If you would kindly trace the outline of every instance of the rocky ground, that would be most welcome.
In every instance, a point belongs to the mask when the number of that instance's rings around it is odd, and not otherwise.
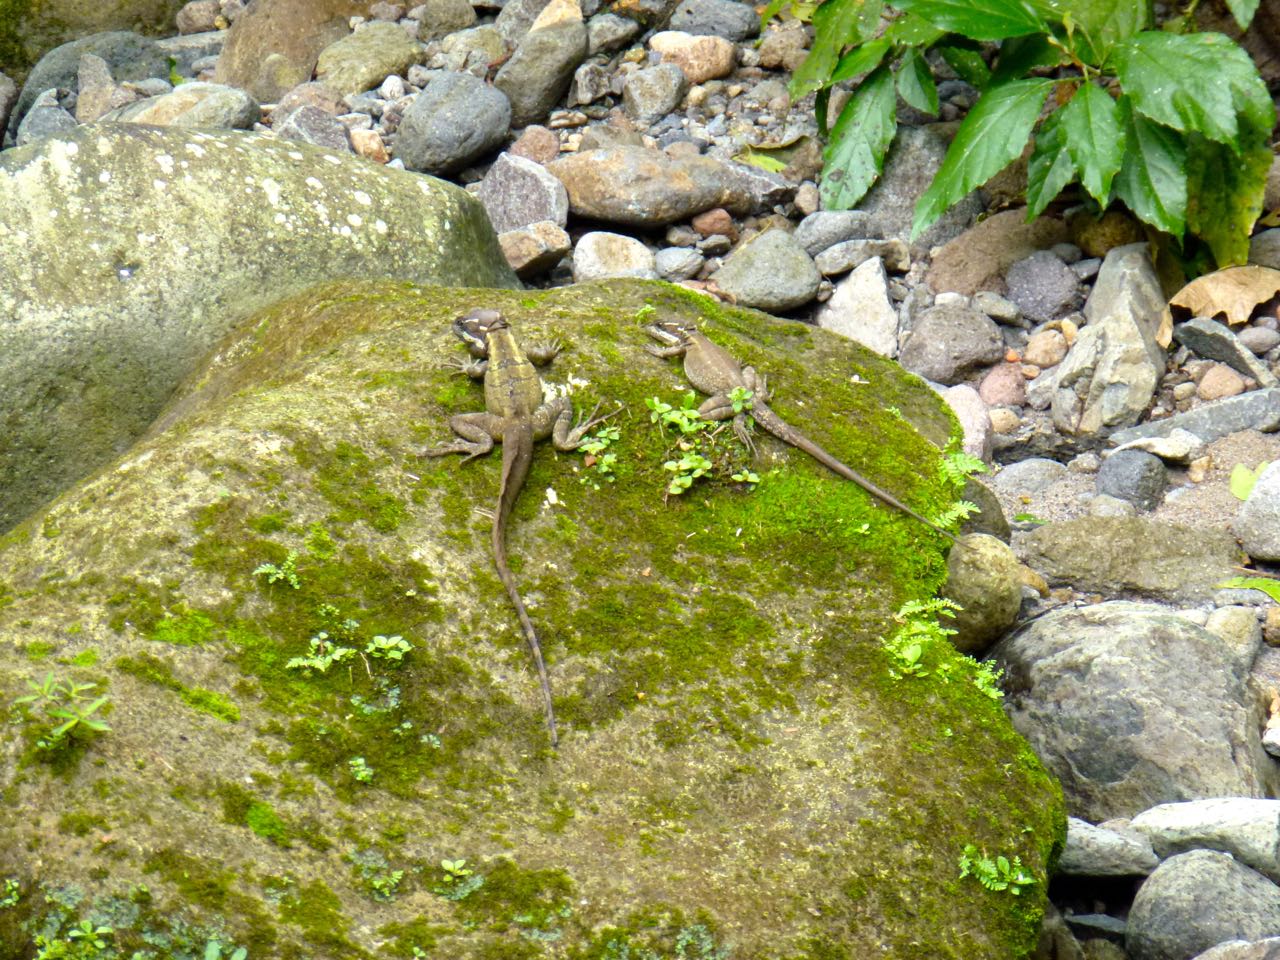
[[[616,0],[432,0],[421,5],[194,0],[179,11],[172,36],[157,41],[122,32],[93,35],[50,51],[19,85],[0,76],[0,123],[8,149],[109,120],[180,127],[247,129],[462,183],[483,203],[508,263],[527,284],[546,287],[613,277],[659,278],[845,334],[934,383],[964,425],[967,449],[992,465],[989,490],[1001,509],[985,512],[981,529],[1002,536],[1048,586],[1023,588],[1019,627],[1005,629],[990,653],[1007,668],[1007,709],[1063,784],[1073,819],[1040,958],[1233,959],[1279,955],[1280,896],[1280,765],[1280,732],[1267,724],[1280,680],[1280,610],[1264,592],[1221,585],[1280,561],[1280,466],[1264,470],[1248,493],[1230,482],[1237,467],[1280,462],[1280,323],[1272,300],[1246,316],[1161,319],[1167,298],[1136,225],[1115,212],[1099,221],[1067,207],[1028,225],[1016,205],[1020,175],[1014,168],[955,208],[914,244],[907,240],[914,201],[939,164],[953,122],[977,97],[961,80],[941,82],[941,124],[902,108],[902,129],[881,181],[856,212],[823,211],[817,186],[822,157],[811,97],[792,102],[786,81],[805,56],[812,29],[794,20],[761,27],[754,9],[733,0]],[[1280,269],[1280,230],[1261,230],[1251,245],[1253,263]],[[983,654],[995,636],[970,646]]]

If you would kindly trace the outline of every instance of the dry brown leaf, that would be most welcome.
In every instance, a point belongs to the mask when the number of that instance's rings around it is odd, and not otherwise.
[[[1223,269],[1201,277],[1184,286],[1170,301],[1164,312],[1158,339],[1165,345],[1164,333],[1172,329],[1171,307],[1176,306],[1189,310],[1193,316],[1212,317],[1224,313],[1229,324],[1235,326],[1247,323],[1254,309],[1280,292],[1280,270],[1259,266],[1249,265]]]

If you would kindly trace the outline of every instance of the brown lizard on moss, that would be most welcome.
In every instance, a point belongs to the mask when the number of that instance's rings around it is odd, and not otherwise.
[[[587,431],[605,417],[581,419],[571,427],[574,416],[571,400],[564,396],[545,401],[541,381],[535,367],[552,361],[561,348],[555,343],[522,351],[504,317],[496,310],[476,309],[454,321],[454,333],[466,343],[475,360],[459,367],[473,379],[484,379],[486,411],[453,415],[448,424],[460,440],[423,453],[431,458],[456,453],[466,454],[463,463],[489,453],[497,441],[503,446],[501,483],[492,525],[492,549],[495,566],[517,615],[539,675],[544,700],[546,721],[553,747],[558,741],[551,689],[538,637],[508,565],[504,533],[511,511],[531,466],[534,442],[550,436],[556,448],[565,452],[577,449]]]
[[[955,535],[926,519],[886,491],[866,479],[785,422],[768,405],[769,393],[765,379],[750,366],[743,367],[730,353],[710,340],[693,326],[674,321],[661,321],[645,327],[651,337],[663,343],[662,347],[646,345],[648,352],[662,358],[683,357],[686,377],[697,390],[710,396],[697,410],[703,419],[717,421],[732,419],[735,434],[750,450],[755,449],[746,428],[747,410],[735,410],[730,394],[736,389],[751,391],[750,415],[766,432],[806,453],[838,475],[853,482],[879,499],[955,542]]]

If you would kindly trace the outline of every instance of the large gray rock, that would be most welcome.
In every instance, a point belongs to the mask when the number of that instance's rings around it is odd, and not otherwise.
[[[173,33],[174,16],[185,0],[112,0],[108,2],[87,2],[83,0],[25,0],[19,5],[9,4],[0,15],[0,68],[20,82],[28,74],[28,68],[50,52],[70,42],[101,36],[108,32],[140,31],[151,36]]]
[[[989,317],[963,304],[942,304],[926,308],[915,320],[909,336],[900,348],[900,360],[905,368],[927,379],[948,385],[957,383],[979,368],[998,362],[1004,355],[1004,343],[997,326]]]
[[[839,243],[849,240],[867,237],[869,215],[862,211],[815,211],[804,218],[795,229],[795,237],[808,254],[814,256]]]
[[[77,125],[75,117],[60,105],[56,90],[47,90],[36,98],[18,126],[15,138],[15,145],[20,146],[38,142],[55,135],[67,133],[75,129]]]
[[[1022,314],[1032,320],[1042,322],[1056,319],[1079,307],[1079,280],[1070,267],[1051,251],[1039,251],[1011,265],[1006,276],[1009,299],[1017,306]]]
[[[461,169],[496,149],[505,139],[511,116],[510,103],[502,92],[469,73],[445,73],[436,77],[415,98],[405,112],[398,129],[395,152],[408,169],[442,175]]]
[[[1280,960],[1280,937],[1270,937],[1257,941],[1234,940],[1226,941],[1196,956],[1193,960]]]
[[[114,31],[85,37],[55,48],[44,54],[28,76],[9,119],[9,133],[16,133],[17,126],[40,94],[51,88],[66,88],[74,92],[78,90],[78,73],[81,55],[92,54],[105,60],[115,81],[136,81],[154,77],[168,78],[168,62],[156,42],[128,31]]]
[[[1223,851],[1275,881],[1280,881],[1280,800],[1222,797],[1159,805],[1132,818],[1129,826],[1149,839],[1154,849],[1161,857],[1196,849],[1211,849]]]
[[[1274,387],[1278,385],[1277,379],[1265,363],[1258,358],[1227,325],[1206,317],[1196,317],[1175,326],[1172,333],[1176,340],[1200,356],[1226,363],[1243,375],[1252,378],[1264,387]]]
[[[568,193],[571,211],[581,217],[634,226],[657,227],[687,219],[696,214],[717,207],[725,207],[733,212],[749,210],[750,200],[730,166],[704,156],[673,159],[663,152],[636,146],[613,146],[573,154],[551,162],[547,167],[564,185]]]
[[[1252,869],[1219,852],[1201,850],[1178,855],[1162,863],[1140,887],[1130,911],[1126,947],[1133,960],[1188,960],[1227,940],[1254,940],[1280,934],[1280,888]]]
[[[1275,791],[1280,782],[1277,767],[1258,742],[1262,708],[1255,692],[1246,687],[1247,666],[1236,661],[1217,636],[1160,606],[1128,602],[1113,602],[1076,609],[1054,611],[997,644],[991,654],[1005,669],[1006,711],[1045,763],[1060,778],[1070,810],[1091,821],[1130,816],[1160,803],[1217,796],[1259,797]]]
[[[588,46],[587,30],[577,0],[552,0],[538,16],[511,56],[494,77],[494,86],[506,94],[512,105],[511,125],[521,127],[542,120],[564,96],[577,68],[587,56]]]
[[[0,529],[7,529],[30,510],[123,449],[147,427],[171,392],[205,351],[243,316],[293,289],[346,274],[425,282],[507,286],[515,284],[477,201],[444,183],[339,157],[306,145],[237,133],[213,134],[127,125],[83,126],[64,136],[0,154],[0,332]]]
[[[1129,593],[1172,602],[1192,603],[1211,599],[1219,582],[1234,575],[1241,556],[1234,537],[1225,530],[1174,525],[1144,518],[1117,518],[1095,517],[1045,524],[1029,534],[1023,542],[1024,561],[1053,582],[1068,583],[1077,589],[1112,594]]]
[[[882,958],[1012,958],[1033,944],[1064,819],[1060,792],[959,657],[940,644],[927,661],[948,673],[891,680],[880,637],[899,603],[932,593],[942,544],[795,449],[761,438],[777,471],[749,494],[725,477],[700,479],[686,501],[663,502],[671,438],[644,422],[625,429],[617,483],[587,483],[588,461],[540,442],[508,527],[511,556],[542,642],[560,724],[560,750],[550,750],[537,676],[492,563],[489,520],[475,514],[497,500],[502,450],[469,464],[420,458],[422,449],[451,441],[450,417],[484,408],[483,390],[450,368],[467,355],[450,322],[477,305],[502,311],[525,344],[560,336],[569,347],[542,375],[578,409],[642,411],[655,394],[677,401],[687,385],[677,363],[649,357],[636,318],[643,311],[698,325],[739,357],[769,343],[768,364],[821,420],[821,441],[843,460],[873,444],[902,495],[945,498],[930,437],[952,429],[936,397],[889,362],[832,335],[638,280],[539,291],[473,290],[348,281],[308,290],[248,318],[195,373],[159,429],[0,543],[0,698],[7,712],[0,761],[0,878],[16,878],[22,897],[0,914],[0,957],[25,957],[42,918],[107,917],[121,956],[149,948],[158,960],[202,955],[207,938],[255,946],[254,959],[371,960],[419,951],[436,960],[851,957],[865,945]],[[31,741],[45,728],[42,708],[8,714],[9,704],[50,670],[111,695],[110,730],[46,763]],[[320,628],[348,650],[394,635],[411,647],[400,662],[373,657],[326,673],[288,668]],[[1018,897],[987,892],[955,866],[968,841],[1019,859],[1037,881]],[[297,587],[252,572],[262,563],[296,567]],[[398,239],[415,256],[430,256],[436,236],[408,233]],[[439,860],[465,857],[472,879],[451,884]],[[915,426],[883,410],[886,392],[911,413]],[[877,385],[875,393],[847,381],[853,368]],[[178,929],[195,948],[168,948]],[[461,271],[477,261],[454,250]]]
[[[1092,434],[1108,428],[1134,425],[1146,409],[1165,370],[1166,355],[1155,339],[1165,301],[1145,243],[1114,248],[1107,255],[1084,310],[1088,322],[1056,371],[1057,387],[1052,406],[1055,426],[1067,433]]]
[[[671,29],[697,35],[718,35],[734,41],[742,41],[758,34],[760,20],[751,5],[733,0],[682,0],[671,15],[670,22]]]
[[[733,297],[736,303],[771,312],[787,311],[808,303],[816,294],[821,278],[811,259],[788,231],[775,229],[760,234],[737,249],[713,277],[719,288]]]

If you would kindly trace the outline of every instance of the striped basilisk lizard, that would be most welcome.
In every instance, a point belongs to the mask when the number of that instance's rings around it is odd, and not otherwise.
[[[493,517],[491,542],[495,567],[514,608],[539,675],[551,744],[556,746],[558,739],[552,694],[539,639],[508,565],[505,538],[506,526],[513,506],[530,469],[535,441],[550,437],[557,449],[570,452],[579,446],[587,432],[605,417],[580,418],[575,425],[572,403],[566,396],[546,400],[536,366],[548,363],[560,352],[557,342],[522,350],[505,318],[496,310],[478,309],[456,319],[452,328],[476,359],[458,366],[471,377],[484,380],[485,411],[451,416],[449,426],[460,439],[423,453],[431,457],[465,453],[463,463],[491,452],[495,442],[502,444],[502,472],[496,508]]]
[[[749,415],[768,433],[806,453],[838,475],[855,483],[869,493],[953,541],[957,537],[914,511],[892,495],[863,477],[778,417],[767,404],[770,396],[765,379],[750,366],[743,367],[730,353],[710,340],[693,326],[675,321],[660,321],[645,328],[647,333],[664,346],[645,345],[649,353],[662,358],[683,357],[685,376],[696,389],[709,397],[697,410],[703,419],[717,421],[732,419],[735,434],[750,449],[755,449],[746,428],[747,409],[735,410],[730,394],[736,389],[751,391]]]

